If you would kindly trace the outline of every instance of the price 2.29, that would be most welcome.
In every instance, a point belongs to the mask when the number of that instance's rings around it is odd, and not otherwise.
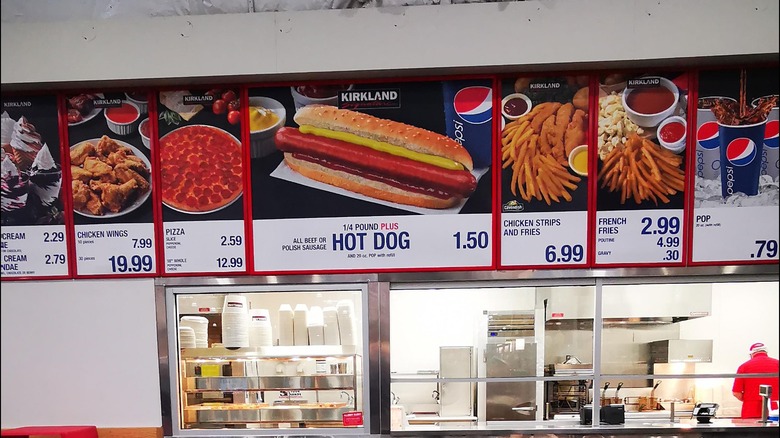
[[[561,245],[559,248],[554,245],[548,245],[545,249],[545,258],[548,263],[557,263],[580,262],[583,260],[584,254],[584,250],[582,245],[576,244],[578,245]]]
[[[151,272],[153,268],[153,261],[151,255],[134,255],[128,258],[127,256],[123,255],[110,256],[108,260],[111,262],[111,271],[121,273],[130,272],[134,273],[143,272]]]

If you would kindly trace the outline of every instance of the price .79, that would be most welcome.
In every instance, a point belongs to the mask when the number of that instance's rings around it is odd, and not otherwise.
[[[778,240],[756,240],[754,244],[758,247],[755,252],[750,254],[750,258],[762,258],[760,257],[773,258],[778,255]]]

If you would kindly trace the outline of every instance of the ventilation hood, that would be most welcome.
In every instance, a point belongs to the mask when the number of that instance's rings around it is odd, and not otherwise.
[[[667,324],[711,315],[712,303],[711,284],[659,285],[605,286],[603,297],[603,321],[605,326]],[[557,320],[572,320],[585,319],[592,320],[594,316],[594,288],[538,288],[537,306],[544,306],[546,321]]]
[[[704,362],[708,363],[712,362],[712,354],[713,340],[699,340],[675,339],[673,340],[665,340],[650,342],[650,355],[652,363],[670,363],[693,362]]]

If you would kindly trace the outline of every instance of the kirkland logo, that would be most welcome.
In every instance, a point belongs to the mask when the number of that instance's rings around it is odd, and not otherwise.
[[[183,104],[195,104],[210,103],[214,101],[214,95],[184,95],[183,98]]]
[[[400,108],[401,106],[399,89],[376,89],[372,90],[354,90],[340,91],[338,95],[338,107],[344,109],[381,109]]]

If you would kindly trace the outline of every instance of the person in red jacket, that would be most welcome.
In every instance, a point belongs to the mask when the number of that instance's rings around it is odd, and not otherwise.
[[[756,343],[750,346],[750,359],[738,367],[737,374],[751,374],[774,373],[775,377],[757,377],[753,378],[743,377],[739,377],[735,378],[732,390],[735,397],[742,402],[741,418],[761,418],[762,398],[759,394],[759,385],[771,385],[771,395],[770,400],[774,402],[772,406],[776,406],[780,389],[779,387],[780,379],[777,375],[780,371],[779,360],[768,356],[766,348],[763,343]]]

